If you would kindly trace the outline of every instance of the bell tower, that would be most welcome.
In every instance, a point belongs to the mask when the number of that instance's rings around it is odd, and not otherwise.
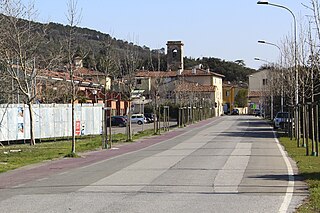
[[[180,70],[181,69],[183,70],[184,68],[183,55],[183,48],[184,44],[180,41],[168,41],[166,45],[167,45],[167,70],[176,71]]]

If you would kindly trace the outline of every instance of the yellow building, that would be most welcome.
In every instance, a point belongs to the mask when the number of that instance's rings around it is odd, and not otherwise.
[[[227,114],[231,112],[234,109],[235,105],[236,86],[229,83],[225,83],[227,84],[223,84],[223,110],[225,114]]]

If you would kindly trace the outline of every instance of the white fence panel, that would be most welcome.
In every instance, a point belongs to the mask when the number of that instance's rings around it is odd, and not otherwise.
[[[60,108],[55,107],[54,110],[54,114],[55,114],[53,122],[53,134],[57,136],[55,137],[62,137],[66,136],[65,131],[65,122],[63,118],[66,117],[64,110],[58,109]],[[67,118],[64,119],[67,120]]]
[[[102,134],[103,130],[102,124],[103,120],[103,114],[102,110],[97,110],[99,109],[95,108],[94,113],[94,115],[92,119],[93,119],[93,127],[95,131],[94,130],[94,134]],[[96,119],[98,120],[95,120]]]
[[[41,123],[41,118],[40,120],[41,116],[41,106],[39,105],[35,105],[33,106],[34,118],[34,133],[36,138],[39,138],[41,135],[41,128],[42,124]]]
[[[34,118],[35,138],[42,138],[65,137],[72,135],[72,113],[71,104],[42,104],[40,105],[33,105]],[[30,127],[29,110],[27,105],[0,105],[0,141],[6,141],[17,140],[30,139]],[[95,104],[94,106],[89,104],[83,105],[77,104],[75,107],[75,121],[76,127],[75,131],[76,135],[100,134],[102,127],[102,104]]]
[[[71,107],[71,106],[64,109],[65,113],[65,120],[66,118],[65,123],[65,133],[63,133],[67,136],[71,136],[72,130],[72,125],[71,127],[72,121],[71,123],[72,119],[72,111]]]
[[[6,115],[7,125],[5,128],[8,130],[8,137],[3,140],[16,140],[19,138],[18,135],[18,133],[19,131],[20,135],[23,130],[23,126],[20,122],[19,124],[17,118],[17,108],[15,108],[9,107],[7,111],[5,117]],[[18,123],[20,130],[18,131]]]
[[[20,138],[21,139],[30,139],[30,126],[29,111],[29,107],[26,105],[22,106],[23,110],[24,108],[23,116],[24,132],[24,137]]]
[[[88,131],[87,126],[88,120],[90,116],[88,115],[92,112],[90,112],[90,108],[89,108],[86,106],[84,106],[81,111],[81,127],[80,127],[81,129],[80,134],[82,135],[86,135],[91,131]]]
[[[7,111],[7,107],[3,108],[0,108],[0,141],[2,141],[9,137],[9,132],[8,123],[7,119],[8,121]]]

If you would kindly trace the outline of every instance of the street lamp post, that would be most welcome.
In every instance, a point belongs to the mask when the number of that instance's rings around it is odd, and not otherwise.
[[[258,40],[258,43],[266,44],[274,46],[278,48],[280,52],[281,55],[281,50],[279,46],[273,43],[265,41],[266,40]]]
[[[254,60],[261,61],[265,62],[266,63],[270,64],[271,63],[267,60],[256,57],[255,56]]]
[[[259,40],[258,43],[259,43],[275,46],[277,49],[278,47],[278,49],[280,53],[280,67],[282,63],[282,55],[281,48],[277,45],[273,43],[265,41],[266,40]],[[282,83],[281,88],[281,112],[283,112],[283,107],[284,103],[283,96],[283,85]],[[283,72],[281,68],[281,76],[283,80]],[[273,115],[273,111],[272,114]],[[273,116],[271,117],[273,118]],[[273,100],[273,97],[272,98]]]
[[[296,18],[293,12],[288,8],[282,5],[271,3],[267,1],[258,1],[257,4],[264,5],[268,5],[281,8],[287,10],[292,15],[294,22],[294,60],[295,78],[295,87],[296,85],[295,92],[295,115],[296,133],[296,138],[298,142],[298,147],[299,145],[299,132],[298,113],[299,96],[298,91],[299,81],[298,77],[299,77],[298,73],[297,60],[297,29]]]

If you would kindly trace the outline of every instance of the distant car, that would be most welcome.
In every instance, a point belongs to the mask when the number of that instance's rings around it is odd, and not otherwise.
[[[112,116],[111,119],[111,126],[117,126],[122,127],[126,126],[127,122],[124,116]],[[107,126],[110,126],[110,118],[108,118],[107,121]]]
[[[131,123],[136,123],[140,125],[145,124],[143,123],[147,123],[147,121],[144,115],[142,114],[132,114],[131,117]]]
[[[234,109],[231,111],[231,115],[239,115],[239,110],[238,109]]]
[[[254,109],[254,115],[257,116],[262,116],[262,111],[259,109]]]
[[[145,113],[144,115],[146,119],[147,122],[149,123],[153,123],[155,121],[155,117],[153,113]]]
[[[274,129],[278,129],[279,128],[283,129],[288,125],[290,120],[289,117],[289,113],[287,112],[278,112],[275,117],[273,121],[273,123]]]

